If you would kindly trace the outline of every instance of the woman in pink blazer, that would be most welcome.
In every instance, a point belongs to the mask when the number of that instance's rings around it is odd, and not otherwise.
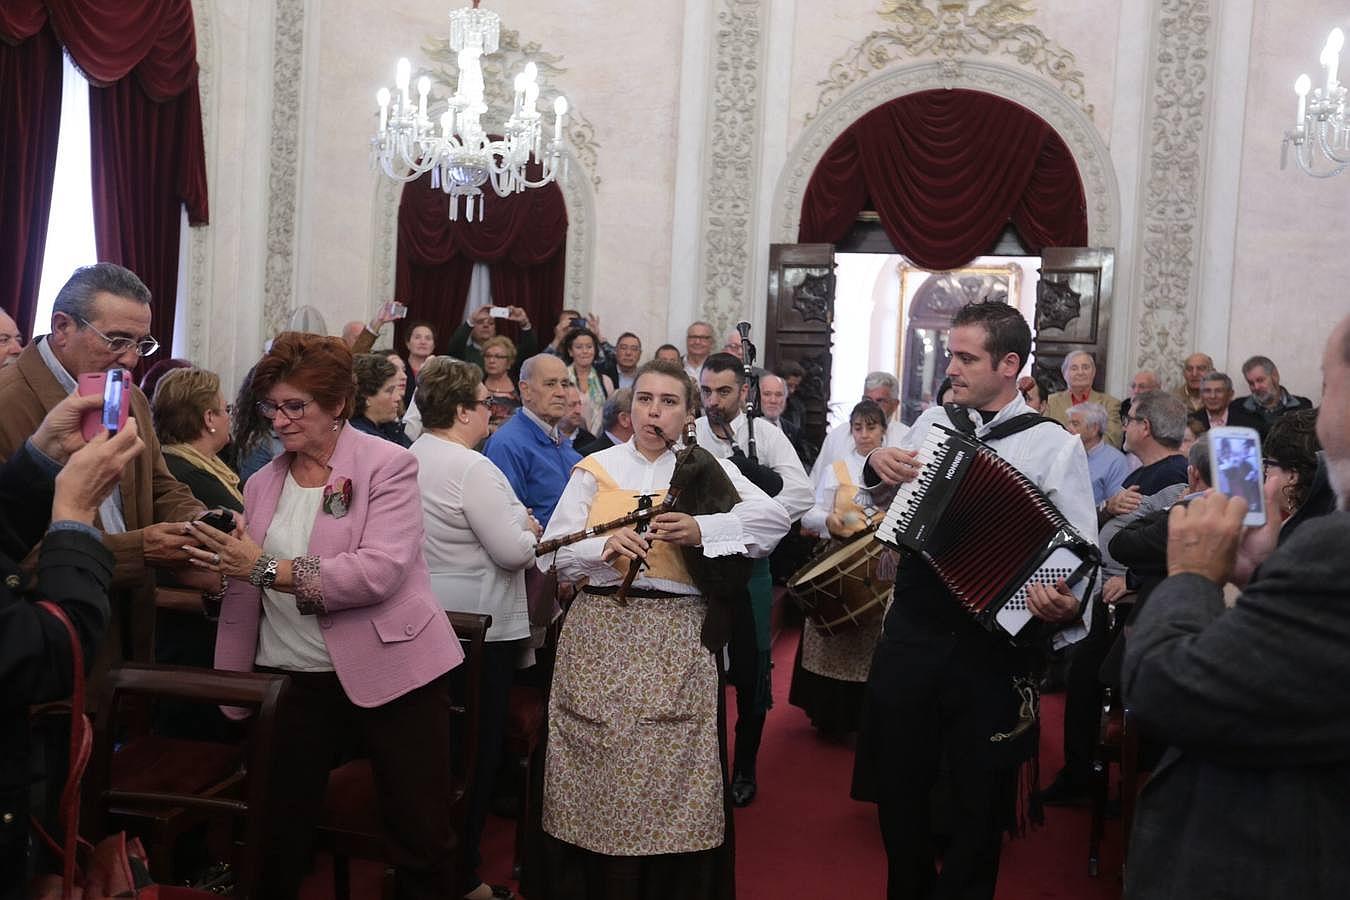
[[[276,671],[291,676],[283,726],[283,747],[274,766],[274,820],[262,880],[267,897],[294,898],[307,869],[313,832],[330,769],[355,737],[371,757],[382,816],[398,872],[399,898],[451,897],[450,734],[447,672],[463,660],[459,643],[433,594],[423,551],[423,520],[415,457],[397,445],[362,433],[346,423],[353,406],[352,354],[338,338],[285,332],[253,370],[253,396],[259,412],[270,420],[286,451],[250,478],[245,486],[245,527],[231,536],[197,524],[190,530],[204,545],[192,554],[195,565],[222,574],[225,584],[214,663],[220,669]]]

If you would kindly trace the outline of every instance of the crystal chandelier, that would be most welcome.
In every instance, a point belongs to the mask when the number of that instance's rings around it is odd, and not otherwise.
[[[455,221],[463,197],[468,221],[482,220],[486,184],[500,197],[551,183],[566,166],[562,135],[568,104],[562,95],[555,99],[553,138],[541,151],[541,117],[537,107],[539,89],[536,64],[529,62],[514,81],[514,105],[500,139],[494,139],[482,128],[481,117],[487,110],[480,57],[498,51],[500,16],[478,8],[479,0],[473,0],[473,6],[450,11],[449,49],[457,54],[458,84],[436,126],[427,115],[431,79],[425,75],[416,80],[417,102],[410,95],[411,64],[406,57],[397,61],[395,93],[381,87],[376,96],[380,109],[379,131],[372,139],[373,160],[391,180],[409,182],[430,171],[432,186],[449,194],[449,218]],[[541,164],[542,176],[534,182],[527,177],[526,166],[530,161]]]
[[[1321,54],[1320,61],[1326,72],[1325,86],[1312,89],[1309,75],[1303,74],[1296,80],[1297,110],[1296,125],[1292,131],[1286,131],[1283,143],[1281,167],[1285,165],[1289,145],[1293,143],[1297,165],[1308,175],[1319,178],[1331,178],[1343,172],[1350,163],[1350,122],[1346,116],[1347,88],[1338,81],[1339,56],[1344,43],[1344,33],[1339,27],[1330,32]],[[1317,172],[1315,165],[1318,153],[1332,168]]]

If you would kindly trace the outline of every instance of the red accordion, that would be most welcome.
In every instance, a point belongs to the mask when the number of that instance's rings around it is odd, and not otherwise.
[[[1096,545],[1080,536],[1040,488],[986,444],[936,423],[929,431],[919,452],[920,473],[915,480],[900,486],[876,535],[880,541],[921,555],[955,599],[987,629],[1000,628],[1015,639],[1026,640],[1042,634],[1026,603],[1028,583],[1051,584],[1063,579],[1083,604],[1088,596],[1100,561]]]

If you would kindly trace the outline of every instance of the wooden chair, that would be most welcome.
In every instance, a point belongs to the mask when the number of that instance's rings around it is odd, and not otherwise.
[[[103,834],[123,827],[146,838],[153,877],[166,882],[175,840],[186,829],[204,821],[225,824],[232,836],[236,877],[235,897],[251,897],[258,883],[266,808],[268,770],[272,761],[278,705],[288,680],[285,676],[139,664],[129,664],[108,673],[95,726],[93,751],[84,786],[84,819],[93,834]],[[149,733],[127,737],[119,728],[119,712],[149,700],[166,698],[206,704],[252,708],[254,712],[246,741],[240,746],[164,738]]]
[[[351,900],[350,862],[353,858],[386,862],[385,882],[387,895],[391,885],[392,868],[388,867],[385,833],[380,818],[371,760],[358,758],[331,771],[316,836],[316,847],[329,851],[332,857],[335,900]],[[468,792],[472,782],[478,741],[478,705],[486,631],[492,622],[489,615],[449,612],[447,616],[465,649],[464,669],[465,677],[463,696],[452,699],[451,713],[461,724],[457,770],[452,786],[452,822],[457,834],[462,833]]]

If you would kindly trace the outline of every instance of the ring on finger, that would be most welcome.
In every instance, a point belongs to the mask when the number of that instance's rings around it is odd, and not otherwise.
[[[221,556],[217,553],[212,554],[212,561],[214,565],[219,565],[221,561]]]

